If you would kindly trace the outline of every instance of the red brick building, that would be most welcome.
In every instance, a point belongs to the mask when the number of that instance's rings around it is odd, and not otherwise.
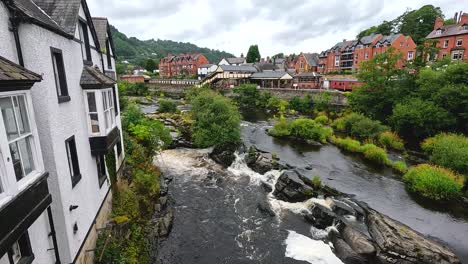
[[[405,61],[410,61],[414,59],[416,54],[416,45],[410,36],[405,36],[401,34],[393,34],[386,36],[379,34],[375,34],[364,37],[359,40],[348,41],[344,40],[342,42],[338,43],[330,49],[319,54],[318,65],[318,73],[327,73],[341,71],[355,71],[359,69],[361,62],[372,59],[375,55],[386,51],[391,47],[395,48],[396,52],[402,53],[402,58],[398,63],[398,67],[402,68],[405,64]]]
[[[456,23],[454,25],[444,26],[444,18],[438,18],[435,23],[434,30],[425,38],[430,39],[437,40],[437,45],[440,49],[437,58],[444,58],[448,56],[453,60],[461,60],[465,61],[468,60],[468,13],[461,13],[460,11],[460,15],[456,14],[455,19]]]
[[[296,69],[296,73],[311,72],[317,72],[317,68],[319,59],[317,53],[300,53],[300,54],[295,61],[294,66],[295,71]]]
[[[142,75],[122,75],[124,76],[120,76],[120,80],[125,81],[132,83],[144,83],[145,81],[145,77]]]
[[[186,54],[181,54],[178,56],[174,56],[170,54],[166,57],[161,60],[159,66],[159,73],[161,77],[166,78],[170,78],[176,76],[184,75],[186,76],[193,75],[197,75],[198,73],[197,71],[199,66],[209,64],[208,59],[202,54],[188,53]]]

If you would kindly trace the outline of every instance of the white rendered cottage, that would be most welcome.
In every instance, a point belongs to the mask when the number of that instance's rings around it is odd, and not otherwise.
[[[105,155],[115,155],[117,172],[121,167],[124,157],[117,89],[115,79],[115,61],[112,41],[107,20],[100,18],[92,19],[85,0],[1,0],[0,5],[0,56],[11,65],[18,64],[17,71],[27,71],[37,83],[30,82],[20,90],[0,81],[0,108],[4,113],[3,130],[0,123],[0,175],[6,191],[0,193],[0,232],[8,233],[6,240],[0,236],[0,264],[19,263],[15,260],[41,264],[54,263],[87,263],[93,256],[97,229],[103,226],[110,208],[111,200],[109,169],[105,161]],[[36,213],[24,216],[28,221],[17,222],[13,234],[7,225],[11,220],[4,220],[2,213],[9,213],[11,205],[16,206],[18,211],[24,210],[25,203],[14,203],[16,195],[20,198],[29,185],[41,184],[48,172],[47,185],[41,187],[39,198],[50,195],[52,201],[48,211],[47,198]],[[25,143],[3,136],[14,132],[9,123],[17,125],[17,130],[23,131],[26,125],[17,118],[28,112],[29,128],[19,134],[19,140],[27,139]],[[34,203],[39,202],[28,196]],[[23,112],[21,104],[26,106]],[[21,172],[22,178],[17,176]]]

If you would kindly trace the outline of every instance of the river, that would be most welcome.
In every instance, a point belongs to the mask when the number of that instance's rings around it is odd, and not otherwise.
[[[240,158],[227,171],[207,158],[207,150],[194,150],[178,149],[165,151],[157,157],[157,163],[165,174],[173,178],[170,188],[171,204],[175,209],[175,217],[172,231],[168,238],[161,241],[157,254],[159,259],[154,263],[167,264],[269,263],[273,264],[304,263],[324,264],[341,263],[333,254],[329,246],[318,239],[323,233],[312,228],[299,213],[306,207],[303,203],[294,204],[278,201],[262,187],[262,181],[273,187],[280,172],[275,171],[260,175],[250,170]],[[468,263],[468,209],[449,206],[437,206],[421,201],[407,193],[402,182],[391,171],[374,167],[356,156],[344,154],[334,146],[312,147],[296,142],[275,139],[268,136],[264,131],[270,124],[254,119],[242,122],[242,132],[243,140],[246,145],[255,145],[262,150],[277,153],[281,160],[299,168],[312,167],[312,171],[302,170],[301,172],[321,176],[322,182],[344,193],[351,194],[358,200],[368,203],[371,207],[452,248],[464,263]],[[260,209],[266,202],[277,215],[273,216]]]

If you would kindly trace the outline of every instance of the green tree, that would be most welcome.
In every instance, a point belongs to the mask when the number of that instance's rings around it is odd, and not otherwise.
[[[398,25],[398,32],[402,33],[402,34],[411,36],[417,44],[421,44],[426,36],[433,30],[434,24],[436,19],[444,16],[440,8],[441,7],[435,7],[432,5],[425,5],[419,9],[407,12],[396,20],[400,22]]]
[[[258,90],[256,85],[252,84],[244,84],[242,85],[234,88],[233,90],[236,95],[237,95],[236,100],[239,104],[242,107],[249,108],[253,108],[256,106],[260,96],[260,92]]]
[[[397,104],[390,119],[391,124],[396,131],[405,138],[410,139],[415,139],[419,141],[429,136],[432,136],[441,131],[448,131],[455,123],[455,119],[449,112],[429,101],[424,101],[418,98],[414,98],[405,102]]]
[[[146,60],[145,64],[145,68],[148,72],[153,73],[157,68],[157,64],[153,59],[149,59],[147,60]]]
[[[253,63],[258,62],[261,58],[261,56],[259,50],[258,45],[251,45],[248,51],[246,59],[247,61],[247,63]]]
[[[219,147],[237,145],[240,141],[240,123],[241,119],[240,114],[236,106],[228,99],[210,90],[202,90],[191,99],[192,107],[192,114],[194,121],[192,128],[193,134],[192,136],[196,145],[200,147],[208,147],[212,146]]]

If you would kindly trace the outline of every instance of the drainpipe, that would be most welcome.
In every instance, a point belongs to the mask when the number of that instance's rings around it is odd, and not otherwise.
[[[50,236],[52,236],[53,243],[56,261],[55,264],[61,264],[60,259],[58,248],[58,246],[56,236],[55,228],[53,220],[52,211],[50,205],[47,209],[49,223],[51,232],[50,231]]]
[[[10,31],[12,31],[14,36],[16,47],[18,59],[19,64],[24,67],[23,53],[22,52],[20,39],[18,30],[19,28],[20,22],[20,18],[16,15],[16,11],[12,11],[12,13],[10,17],[11,27],[10,26]]]

